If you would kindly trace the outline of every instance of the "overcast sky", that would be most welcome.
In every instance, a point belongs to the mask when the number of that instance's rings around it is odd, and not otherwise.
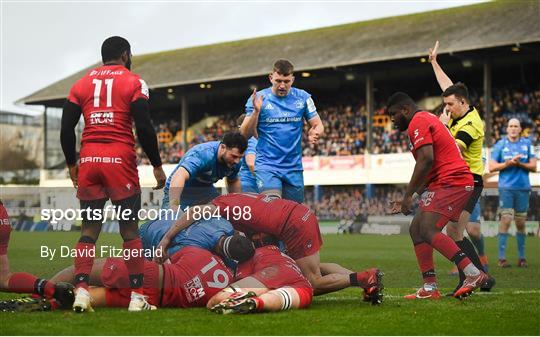
[[[129,2],[97,1],[11,1],[1,0],[1,66],[0,71],[1,83],[0,110],[28,112],[29,108],[14,106],[15,101],[80,70],[100,60],[100,47],[103,40],[111,35],[121,35],[131,42],[133,55],[139,54],[296,31],[346,23],[465,5],[482,1],[324,1],[313,2],[303,1],[193,1],[189,2],[171,1],[133,1]]]

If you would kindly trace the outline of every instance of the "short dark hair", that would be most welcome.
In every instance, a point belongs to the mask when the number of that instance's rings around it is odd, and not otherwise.
[[[129,42],[125,39],[119,36],[114,36],[106,39],[103,43],[101,49],[102,60],[104,64],[105,63],[110,61],[119,59],[126,50],[130,54],[130,46]]]
[[[292,74],[294,71],[294,65],[288,60],[284,59],[280,59],[276,61],[275,62],[273,66],[273,72],[277,72],[278,74],[287,76],[288,75]]]
[[[466,85],[464,83],[458,82],[448,87],[442,94],[443,97],[447,97],[453,95],[455,95],[456,98],[465,100],[468,104],[470,102],[468,89]]]
[[[236,123],[239,126],[241,126],[246,116],[246,115],[247,114],[243,113],[237,118]]]
[[[245,236],[239,234],[235,234],[224,239],[223,246],[223,252],[225,256],[229,258],[237,261],[241,263],[248,260],[253,257],[255,252],[255,248],[253,242]]]
[[[247,139],[239,132],[227,132],[223,137],[222,143],[228,148],[236,148],[242,153],[244,153],[247,148]]]
[[[388,109],[394,106],[401,107],[399,108],[406,106],[414,107],[417,105],[416,104],[412,98],[407,94],[403,92],[396,92],[388,99],[387,104],[387,109]]]

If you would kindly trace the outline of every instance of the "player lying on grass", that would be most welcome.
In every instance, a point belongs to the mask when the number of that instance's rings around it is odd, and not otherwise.
[[[410,233],[425,285],[415,293],[405,297],[411,299],[440,298],[440,293],[437,288],[433,257],[434,248],[449,260],[455,263],[459,269],[463,271],[466,277],[461,287],[455,291],[454,297],[460,298],[469,294],[487,281],[488,276],[476,267],[451,238],[441,232],[449,221],[457,221],[473,190],[473,178],[467,165],[461,156],[460,151],[450,132],[435,115],[418,108],[413,100],[406,93],[398,92],[391,96],[387,104],[387,111],[399,132],[408,131],[410,142],[409,146],[416,162],[412,176],[403,199],[393,202],[392,213],[410,214],[414,195],[422,194],[420,202],[420,209],[414,217],[410,227]]]
[[[300,309],[308,307],[311,303],[313,295],[313,291],[309,282],[302,274],[296,263],[288,256],[280,252],[278,247],[270,245],[257,248],[253,258],[239,265],[236,274],[236,281],[213,296],[207,303],[207,307],[214,312],[221,314],[258,312],[269,311],[281,311],[293,308]]]
[[[365,298],[373,303],[380,303],[382,299],[380,292],[382,274],[378,269],[374,268],[361,272],[353,272],[335,264],[321,264],[319,253],[322,242],[318,221],[313,212],[303,204],[269,195],[249,193],[232,193],[215,198],[210,204],[191,208],[177,220],[165,235],[159,246],[162,251],[166,252],[176,234],[189,226],[200,216],[206,216],[223,217],[229,220],[235,229],[244,233],[249,237],[258,233],[263,233],[275,236],[279,240],[283,241],[290,257],[295,260],[302,272],[313,286],[315,295],[323,294],[343,289],[352,286],[364,288]],[[167,258],[165,255],[155,258],[156,262],[161,263]]]
[[[148,293],[148,304],[154,306],[187,307],[204,306],[211,296],[229,284],[233,280],[231,271],[225,266],[220,257],[198,247],[185,247],[171,256],[170,263],[161,266],[149,261],[145,261],[144,272],[146,278],[143,287]],[[8,311],[55,309],[60,306],[54,300],[60,301],[61,306],[71,307],[73,300],[73,287],[57,287],[65,282],[73,282],[75,271],[73,265],[61,271],[49,281],[35,277],[26,273],[10,273],[7,255],[3,253],[0,257],[1,264],[0,277],[0,291],[32,293],[44,296],[44,300],[5,302],[0,304],[0,308]],[[89,294],[93,306],[128,307],[131,297],[131,291],[128,272],[125,266],[123,258],[96,259],[88,279],[90,283]],[[214,250],[235,261],[245,261],[253,256],[254,249],[250,240],[240,235],[228,236],[222,235]],[[6,252],[11,228],[2,221],[0,241]],[[37,291],[36,288],[43,288],[45,291]],[[91,305],[88,310],[93,310]]]
[[[9,219],[7,212],[1,201],[0,202],[0,292],[29,293],[44,297],[51,302],[45,303],[39,303],[38,299],[31,302],[38,306],[45,304],[47,308],[63,306],[70,307],[73,302],[74,297],[73,292],[73,286],[69,284],[61,283],[56,284],[45,279],[39,278],[27,272],[11,272],[9,261],[7,254],[9,241],[12,228]]]

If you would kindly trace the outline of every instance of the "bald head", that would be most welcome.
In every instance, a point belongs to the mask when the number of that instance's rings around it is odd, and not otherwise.
[[[512,118],[508,121],[507,130],[506,129],[507,133],[509,139],[513,142],[518,140],[520,136],[522,130],[520,121],[516,118]]]

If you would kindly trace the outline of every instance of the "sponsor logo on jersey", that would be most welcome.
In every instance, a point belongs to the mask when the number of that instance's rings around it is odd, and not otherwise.
[[[274,109],[273,105],[269,102],[265,107],[265,109],[269,110],[273,110]]]
[[[296,100],[294,104],[295,104],[295,108],[298,109],[303,109],[304,107],[304,102],[301,100]]]
[[[81,157],[80,162],[81,164],[89,162],[91,163],[120,164],[122,163],[122,159],[119,157],[96,157],[88,156],[86,157]]]
[[[190,303],[194,302],[201,298],[205,297],[205,293],[204,288],[200,279],[198,276],[197,276],[192,279],[184,284],[184,288],[186,296],[187,301]]]
[[[114,124],[114,113],[112,112],[94,112],[90,114],[90,124],[92,125],[107,124]]]

